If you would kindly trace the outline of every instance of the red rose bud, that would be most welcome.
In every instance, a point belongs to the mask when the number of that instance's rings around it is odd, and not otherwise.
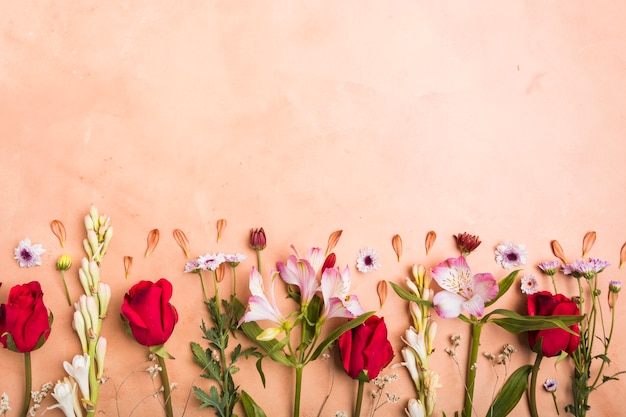
[[[121,308],[122,317],[135,340],[142,345],[149,347],[163,345],[170,337],[178,320],[178,315],[174,306],[169,303],[173,291],[171,283],[165,279],[161,278],[155,283],[148,281],[141,281],[133,286],[125,296]]]
[[[266,236],[263,228],[262,227],[258,229],[252,229],[250,236],[250,243],[249,241],[250,246],[253,250],[258,251],[265,249],[266,245]]]
[[[369,381],[377,377],[383,368],[389,364],[394,356],[392,345],[387,338],[387,328],[383,318],[375,316],[371,316],[362,324],[342,334],[339,338],[338,342],[344,368],[350,377],[361,380]]]
[[[34,281],[27,284],[14,286],[9,292],[8,303],[0,305],[0,342],[4,347],[17,352],[26,353],[37,349],[43,345],[50,334],[52,318],[43,302],[43,293],[39,282]]]
[[[334,267],[336,262],[336,256],[334,253],[330,253],[325,259],[324,263],[321,269],[322,272],[326,269]]]
[[[580,337],[559,328],[548,329],[528,332],[528,338],[531,348],[534,348],[541,338],[541,347],[543,355],[548,357],[557,356],[562,350],[570,354],[575,351],[580,342]],[[527,306],[529,316],[539,315],[544,316],[575,315],[580,315],[578,306],[575,302],[560,294],[553,295],[549,292],[543,291],[528,296]],[[579,328],[578,323],[568,327],[578,334]]]

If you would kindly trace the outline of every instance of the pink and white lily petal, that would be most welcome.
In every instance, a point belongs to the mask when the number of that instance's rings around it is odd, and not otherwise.
[[[462,313],[464,304],[467,299],[456,293],[445,291],[439,291],[433,298],[433,302],[435,310],[440,317],[445,318],[456,318]]]
[[[320,288],[316,278],[316,272],[308,261],[303,259],[298,259],[292,254],[288,259],[286,264],[279,262],[277,263],[277,267],[280,273],[281,278],[288,284],[297,286],[300,289],[301,303],[304,307],[309,304],[316,291]]]
[[[476,294],[468,300],[463,303],[463,309],[468,312],[468,313],[477,317],[481,317],[484,312],[484,306],[485,302],[481,295]]]
[[[240,321],[240,323],[263,320],[269,320],[282,326],[285,321],[284,317],[276,305],[274,291],[275,283],[278,273],[273,270],[270,291],[271,302],[264,293],[263,277],[254,266],[250,274],[249,285],[251,296],[248,300],[248,306],[243,316]]]
[[[498,285],[494,277],[489,273],[480,273],[473,276],[473,294],[479,294],[482,298],[484,302],[489,302],[497,296],[499,289]]]
[[[324,320],[335,317],[346,318],[354,318],[361,314],[366,313],[355,295],[348,295],[351,279],[349,273],[349,268],[347,267],[340,273],[338,269],[332,268],[328,268],[323,272],[321,282],[321,290],[324,303],[324,310],[319,319]]]
[[[431,273],[432,277],[439,285],[444,290],[455,293],[463,293],[472,288],[473,281],[471,271],[466,261],[465,257],[461,256],[457,258],[450,258],[433,268]]]

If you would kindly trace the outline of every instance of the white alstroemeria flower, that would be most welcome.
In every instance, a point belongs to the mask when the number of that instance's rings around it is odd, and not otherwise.
[[[274,284],[278,275],[278,271],[272,271],[272,277],[270,291],[270,300],[265,294],[264,289],[263,278],[256,268],[252,267],[249,280],[249,287],[251,295],[248,300],[248,306],[245,313],[241,319],[240,323],[264,320],[270,321],[278,325],[264,330],[256,339],[268,341],[274,339],[282,332],[287,321],[278,308],[276,304],[274,292]]]
[[[316,271],[306,259],[298,259],[295,255],[291,255],[288,259],[286,263],[278,262],[277,267],[280,273],[280,277],[288,284],[297,286],[300,291],[301,300],[300,302],[303,307],[308,306],[319,286],[316,276]]]
[[[64,381],[57,381],[53,391],[51,394],[58,403],[47,408],[47,410],[58,408],[62,410],[66,417],[75,417],[74,406],[74,398],[76,391],[77,385],[73,384],[66,378]]]
[[[85,353],[82,355],[75,355],[71,364],[64,360],[63,366],[68,375],[75,379],[85,400],[90,398],[89,383],[89,375],[90,359],[89,354]]]
[[[439,291],[433,298],[434,307],[439,316],[445,318],[454,318],[459,316],[464,310],[476,317],[481,317],[484,312],[485,303],[490,301],[498,295],[498,285],[494,277],[488,273],[484,273],[473,275],[464,256],[448,259],[432,269],[432,277],[444,291]]]
[[[337,268],[327,268],[323,271],[321,281],[321,290],[324,303],[324,307],[319,320],[322,321],[335,317],[344,318],[354,318],[365,313],[356,296],[348,294],[351,283],[348,265],[341,273]]]

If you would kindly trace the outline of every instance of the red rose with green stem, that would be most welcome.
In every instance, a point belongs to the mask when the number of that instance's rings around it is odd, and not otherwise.
[[[354,417],[360,417],[364,384],[377,377],[383,368],[389,364],[394,356],[393,349],[387,337],[387,328],[383,317],[371,316],[362,324],[342,334],[339,338],[339,348],[344,368],[350,377],[359,381],[358,386],[357,402],[355,406]]]
[[[168,280],[161,278],[155,283],[148,281],[141,281],[133,286],[125,296],[121,308],[122,318],[133,338],[139,343],[150,348],[150,351],[156,355],[160,366],[162,368],[161,377],[163,385],[166,408],[166,416],[173,417],[169,380],[165,364],[164,358],[172,358],[166,351],[163,345],[170,337],[178,320],[177,310],[170,302],[173,291],[172,285]]]
[[[7,303],[0,305],[0,342],[6,348],[13,351],[23,353],[25,362],[25,392],[23,406],[21,412],[22,417],[26,417],[30,404],[30,395],[32,388],[32,375],[30,353],[43,345],[50,334],[53,317],[48,311],[43,302],[43,293],[39,282],[34,281],[26,284],[13,286],[10,291]]]

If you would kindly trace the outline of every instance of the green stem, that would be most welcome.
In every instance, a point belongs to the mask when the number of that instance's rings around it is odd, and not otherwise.
[[[61,270],[61,274],[65,292],[67,301],[69,306],[72,306],[71,298],[69,292],[69,291],[64,274],[64,272],[65,271]]]
[[[230,267],[232,268],[233,278],[233,297],[236,297],[236,292],[237,288],[236,281],[236,267]]]
[[[364,391],[364,387],[365,383],[362,379],[358,381],[357,401],[356,403],[353,417],[360,417],[361,413],[362,401]]]
[[[559,293],[558,292],[555,280],[554,275],[551,275],[551,278],[554,290],[555,295]]]
[[[202,274],[201,272],[198,272],[198,276],[199,275],[202,288],[203,293],[205,300],[205,302],[209,300],[206,290]]]
[[[218,296],[217,274],[216,270],[214,270],[212,271],[214,290],[214,299],[217,301],[219,297]],[[219,309],[219,306],[216,307]]]
[[[536,356],[536,357],[532,371],[528,398],[529,402],[530,413],[531,417],[538,417],[538,414],[536,400],[536,390],[538,374],[540,368],[540,364],[543,358],[543,356],[540,351]],[[558,413],[558,407],[557,410]]]
[[[257,265],[259,273],[263,272],[262,271],[261,251],[262,250],[256,250],[257,256]]]
[[[23,404],[22,409],[20,415],[22,417],[26,417],[28,413],[30,407],[32,386],[32,370],[30,352],[24,352],[25,376],[25,388]]]
[[[90,393],[89,404],[86,404],[87,416],[91,417],[95,415],[96,411],[99,394],[99,383],[97,379],[95,358],[96,354],[95,350],[96,350],[97,343],[96,339],[89,339],[88,344],[88,352],[90,365],[89,370],[89,389]]]
[[[472,321],[471,333],[472,339],[469,355],[467,366],[467,392],[465,400],[464,409],[462,415],[464,417],[470,417],[473,409],[473,399],[476,375],[477,369],[476,365],[478,356],[478,352],[480,344],[480,336],[484,323],[479,321]]]
[[[164,358],[159,355],[156,355],[160,368],[161,366],[161,371],[160,375],[163,386],[164,391],[163,392],[165,404],[166,416],[169,417],[173,417],[173,411],[171,397],[171,393],[169,379]]]
[[[293,417],[299,417],[300,413],[300,408],[301,390],[302,380],[303,366],[295,366],[296,376],[296,382],[294,402],[293,413]]]

